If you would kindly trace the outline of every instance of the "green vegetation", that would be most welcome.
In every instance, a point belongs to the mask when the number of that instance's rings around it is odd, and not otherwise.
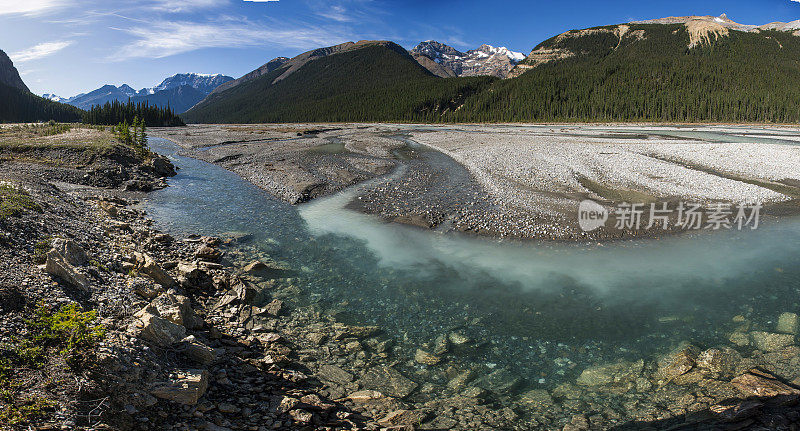
[[[60,353],[71,367],[78,368],[86,364],[98,343],[105,337],[105,329],[100,325],[95,323],[97,316],[95,311],[83,311],[78,304],[68,304],[55,311],[40,306],[36,311],[36,315],[34,319],[28,322],[29,327],[32,334],[29,339],[34,345],[42,348],[55,347],[60,348]]]
[[[22,90],[2,84],[0,85],[0,123],[42,122],[52,120],[62,122],[79,122],[84,111],[72,106],[51,101]]]
[[[339,122],[387,120],[433,122],[441,121],[442,114],[456,109],[468,97],[484,90],[496,79],[487,77],[443,79],[436,77],[423,68],[401,47],[393,44],[386,46],[374,45],[348,52],[329,56],[310,62],[286,78],[274,84],[274,80],[286,71],[282,67],[258,78],[217,94],[213,94],[182,116],[188,121],[234,123],[329,121]]]
[[[42,212],[41,207],[32,199],[28,193],[23,190],[19,189],[7,184],[0,184],[0,222],[10,217],[18,217],[27,211],[33,211]]]
[[[101,106],[97,105],[89,109],[83,116],[83,122],[87,124],[104,125],[115,125],[121,123],[125,123],[132,124],[135,118],[142,119],[147,127],[155,127],[184,126],[185,124],[181,118],[177,116],[169,106],[165,107],[151,106],[146,102],[134,103],[129,100],[126,104],[116,101]]]
[[[105,329],[95,322],[97,318],[95,311],[83,311],[81,307],[75,304],[66,304],[55,311],[43,306],[36,308],[33,320],[27,321],[27,330],[23,336],[15,337],[10,345],[0,345],[0,424],[18,426],[47,416],[56,404],[44,397],[25,395],[23,384],[18,378],[23,370],[41,370],[48,365],[50,352],[55,351],[63,358],[68,366],[75,370],[87,367],[98,344],[105,337]]]
[[[147,138],[145,122],[140,120],[138,115],[130,125],[125,121],[118,124],[113,128],[113,133],[121,143],[134,149],[139,156],[143,157],[147,157],[150,153],[147,147]]]
[[[489,78],[435,78],[420,67],[403,51],[387,46],[372,46],[311,61],[282,81],[272,82],[286,70],[281,68],[251,81],[212,95],[183,115],[186,121],[216,123],[382,121],[431,122],[542,122],[648,121],[663,122],[800,122],[800,38],[788,32],[768,31],[749,33],[734,31],[712,43],[689,49],[689,35],[683,25],[633,24],[623,41],[612,31],[589,32],[575,37],[554,37],[536,47],[565,50],[576,55],[535,67],[515,79],[500,80]],[[643,38],[635,36],[637,31],[644,31]]]
[[[34,244],[33,257],[34,263],[38,264],[42,264],[46,262],[46,255],[49,250],[51,246],[52,241],[52,237],[48,235],[44,238],[38,241]]]

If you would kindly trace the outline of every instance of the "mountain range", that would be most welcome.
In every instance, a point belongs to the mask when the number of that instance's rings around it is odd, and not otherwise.
[[[427,41],[408,51],[389,41],[362,41],[309,51],[291,59],[277,59],[239,79],[222,86],[183,115],[188,122],[395,121],[438,122],[640,121],[695,122],[800,122],[800,62],[800,22],[767,24],[760,26],[738,24],[724,15],[675,17],[567,31],[538,44],[525,58],[504,48],[485,46],[464,53],[436,41]]]
[[[146,102],[151,105],[162,107],[170,106],[177,113],[184,112],[203,99],[220,85],[233,80],[233,78],[219,74],[211,75],[191,73],[177,74],[167,78],[159,84],[153,87],[136,90],[126,84],[116,86],[108,84],[90,92],[80,94],[70,98],[64,98],[51,94],[44,94],[43,97],[50,100],[75,106],[81,109],[85,110],[95,105],[101,105],[115,101],[126,102],[130,99],[134,103]]]

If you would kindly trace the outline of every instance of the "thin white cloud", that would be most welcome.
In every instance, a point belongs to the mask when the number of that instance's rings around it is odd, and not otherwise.
[[[56,9],[65,5],[65,1],[61,0],[0,0],[0,15],[37,15]]]
[[[41,43],[27,49],[10,54],[10,58],[15,62],[24,62],[38,59],[49,56],[73,44],[73,41],[59,41],[55,42],[49,42]]]
[[[120,29],[134,36],[136,40],[124,46],[109,59],[120,61],[132,58],[161,58],[206,48],[224,48],[266,45],[275,45],[294,48],[308,48],[321,46],[346,40],[341,33],[317,26],[301,25],[290,27],[282,26],[277,23],[270,25],[258,24],[242,19],[224,19],[209,23],[201,23],[186,21],[166,21],[154,22],[149,25]]]
[[[324,10],[318,11],[316,15],[339,22],[346,22],[353,21],[353,17],[350,15],[345,7],[340,5],[334,5]]]
[[[230,2],[227,0],[152,0],[149,5],[149,9],[156,11],[173,13],[184,12],[190,12],[202,9],[209,9],[227,6]]]

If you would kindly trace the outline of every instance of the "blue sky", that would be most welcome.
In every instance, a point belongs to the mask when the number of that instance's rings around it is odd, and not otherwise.
[[[363,39],[390,39],[410,49],[422,40],[435,39],[465,51],[485,43],[527,53],[541,41],[567,30],[676,15],[717,15],[725,13],[733,20],[745,24],[800,20],[800,0],[650,1],[634,0],[607,1],[585,0],[560,1],[392,0],[286,0],[257,2],[238,0],[0,0],[0,48],[9,54],[31,90],[38,94],[50,92],[66,97],[94,89],[105,83],[118,85],[126,83],[137,89],[156,85],[165,77],[181,72],[218,73],[239,77],[277,56],[293,56],[308,49]]]

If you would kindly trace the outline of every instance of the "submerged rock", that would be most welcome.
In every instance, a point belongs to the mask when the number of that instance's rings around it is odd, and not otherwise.
[[[797,335],[800,324],[800,320],[796,313],[785,312],[780,315],[776,327],[776,332],[788,334],[792,334]]]
[[[739,364],[742,360],[741,355],[734,349],[727,347],[715,348],[704,350],[697,358],[696,363],[699,368],[708,372],[725,376],[734,374]]]
[[[752,369],[744,374],[733,379],[730,383],[744,394],[748,396],[767,397],[777,397],[779,396],[794,400],[800,397],[800,389],[792,387],[781,381],[775,376],[769,373],[756,369]]]
[[[585,369],[575,382],[579,385],[592,387],[601,386],[615,386],[631,384],[641,375],[644,367],[644,361],[640,360],[635,362],[620,361],[620,362],[595,366]]]
[[[668,383],[676,378],[689,372],[695,367],[697,358],[700,353],[698,348],[688,343],[684,343],[668,354],[659,359],[657,365],[657,369],[653,377],[660,386]]]
[[[434,355],[421,349],[417,349],[415,355],[415,361],[420,364],[431,366],[441,363],[442,359],[440,356]]]
[[[506,393],[511,391],[517,387],[522,381],[522,379],[507,369],[501,368],[475,381],[474,386],[496,393]]]
[[[448,382],[447,386],[452,390],[459,391],[466,387],[467,384],[477,376],[477,372],[473,369],[470,369],[459,374]]]
[[[553,414],[561,412],[561,408],[555,402],[549,392],[543,389],[535,389],[526,392],[520,395],[519,400],[520,404],[529,410],[537,412],[545,412]]]
[[[791,334],[772,333],[759,331],[755,331],[750,333],[752,345],[758,349],[767,352],[773,352],[795,344],[795,336]]]
[[[386,366],[377,366],[372,368],[364,374],[360,380],[361,384],[366,388],[375,390],[387,395],[399,398],[404,398],[412,393],[418,386],[416,383],[409,379],[393,368]]]
[[[335,365],[326,365],[321,366],[319,370],[318,375],[322,380],[339,384],[340,385],[346,385],[352,382],[354,378],[352,374]]]

